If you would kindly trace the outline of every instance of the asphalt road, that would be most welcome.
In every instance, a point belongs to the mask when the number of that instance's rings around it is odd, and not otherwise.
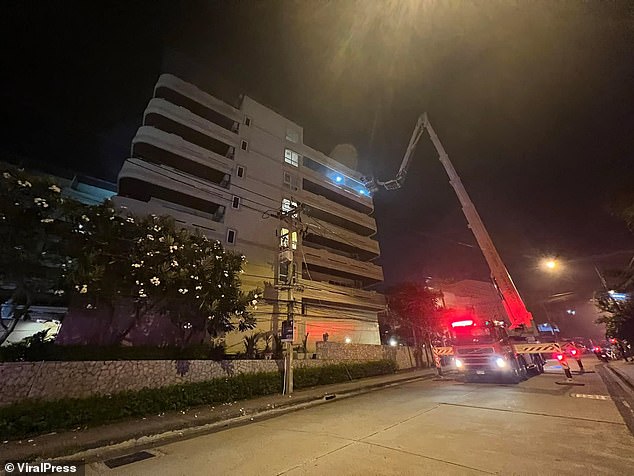
[[[110,469],[102,462],[90,464],[86,474],[121,475],[330,475],[513,474],[634,475],[634,440],[598,372],[574,377],[586,385],[577,387],[556,385],[563,376],[558,372],[539,376],[517,385],[507,385],[480,383],[466,384],[459,381],[421,381],[393,387],[295,412],[267,420],[157,447],[150,451],[150,458]],[[585,367],[590,370],[597,360],[588,359]]]

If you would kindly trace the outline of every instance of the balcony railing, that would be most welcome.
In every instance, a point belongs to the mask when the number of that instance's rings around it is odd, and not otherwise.
[[[297,198],[300,202],[304,203],[310,207],[316,208],[330,214],[341,217],[350,222],[358,225],[366,229],[368,235],[376,233],[377,228],[375,219],[372,217],[334,202],[320,195],[317,195],[308,191],[302,190],[293,193],[293,198]]]
[[[331,253],[325,250],[316,249],[303,244],[303,257],[308,265],[313,265],[325,269],[336,270],[344,275],[353,276],[357,276],[378,282],[383,281],[383,272],[381,267],[369,262],[364,262]]]

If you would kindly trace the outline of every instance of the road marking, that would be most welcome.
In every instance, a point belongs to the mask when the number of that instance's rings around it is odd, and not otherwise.
[[[600,400],[609,400],[612,398],[611,397],[604,395],[585,394],[581,394],[573,393],[569,395],[572,397],[591,399]]]

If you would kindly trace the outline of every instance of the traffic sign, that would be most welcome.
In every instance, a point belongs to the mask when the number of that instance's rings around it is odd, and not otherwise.
[[[293,342],[294,338],[294,326],[292,320],[282,321],[281,342]]]

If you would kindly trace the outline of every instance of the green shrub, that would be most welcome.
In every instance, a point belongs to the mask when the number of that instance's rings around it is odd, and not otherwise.
[[[393,373],[397,370],[397,366],[395,362],[391,360],[380,360],[361,363],[339,364],[328,365],[316,367],[307,367],[294,369],[293,375],[294,385],[295,388],[305,388],[313,386],[343,382],[355,379]]]
[[[155,389],[145,389],[138,391],[123,392],[108,396],[96,396],[85,398],[64,399],[53,401],[29,400],[0,408],[0,434],[5,438],[22,438],[30,435],[74,428],[82,426],[93,426],[122,419],[157,414],[169,411],[182,410],[201,405],[223,403],[277,393],[281,390],[282,384],[280,373],[275,372],[242,374],[229,378],[214,379],[210,381],[177,385]]]

